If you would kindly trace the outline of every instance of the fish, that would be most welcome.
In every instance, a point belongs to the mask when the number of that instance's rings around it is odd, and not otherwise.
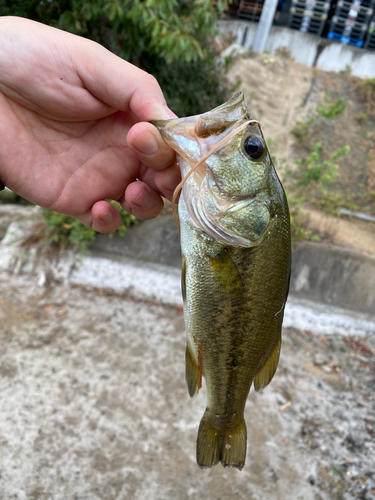
[[[251,386],[257,391],[266,387],[273,378],[279,362],[283,316],[289,288],[291,261],[290,219],[286,195],[276,172],[259,124],[251,116],[245,104],[243,93],[238,93],[225,103],[201,115],[153,122],[166,142],[177,153],[177,161],[184,179],[178,205],[182,261],[181,281],[187,339],[186,352],[186,381],[191,398],[200,390],[204,377],[207,391],[207,405],[199,426],[196,453],[197,464],[202,468],[209,468],[219,463],[241,470],[245,463],[247,447],[247,431],[244,415],[245,405]]]

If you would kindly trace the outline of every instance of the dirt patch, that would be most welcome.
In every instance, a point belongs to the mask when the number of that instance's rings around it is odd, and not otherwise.
[[[314,232],[326,235],[325,240],[335,244],[349,248],[365,254],[375,255],[375,224],[358,220],[352,220],[342,217],[336,217],[317,210],[312,207],[307,207],[302,210],[309,218],[308,225]]]
[[[349,144],[351,150],[338,162],[339,168],[335,180],[326,187],[333,199],[338,194],[344,206],[355,206],[357,210],[375,215],[375,125],[373,109],[369,107],[367,94],[361,91],[361,80],[346,74],[328,73],[317,69],[304,66],[284,57],[259,54],[249,57],[237,57],[228,75],[231,82],[241,81],[240,90],[244,92],[248,106],[252,114],[261,121],[263,130],[280,176],[288,183],[285,176],[287,172],[296,168],[295,159],[306,158],[318,141],[324,145],[321,154],[324,161],[340,148]],[[375,253],[375,225],[371,223],[360,223],[357,219],[337,217],[331,201],[324,210],[314,208],[311,212],[311,218],[307,226],[311,231],[318,231],[323,238],[368,254]],[[330,107],[334,102],[343,102],[344,110],[331,120]],[[296,136],[293,132],[298,122],[310,123],[306,128],[309,134]],[[312,188],[310,203],[317,197],[318,205],[321,201]],[[318,113],[316,109],[323,109],[323,115]],[[306,206],[305,213],[311,209]]]
[[[261,121],[264,134],[269,144],[270,149],[277,152],[277,159],[284,164],[286,158],[293,158],[294,144],[294,139],[291,132],[295,125],[297,120],[307,121],[316,107],[319,93],[319,84],[314,77],[314,72],[313,68],[303,66],[292,61],[280,57],[263,54],[247,58],[239,57],[233,64],[228,76],[231,83],[241,81],[240,90],[244,92],[247,106],[253,116]]]

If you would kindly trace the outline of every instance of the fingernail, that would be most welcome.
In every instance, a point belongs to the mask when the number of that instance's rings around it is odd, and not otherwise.
[[[164,108],[168,115],[169,116],[172,118],[177,118],[177,115],[171,110],[170,109],[167,105],[164,105]]]
[[[148,156],[154,155],[158,152],[159,146],[157,141],[153,134],[149,132],[144,132],[137,137],[133,142],[133,146],[142,154]]]
[[[106,224],[107,224],[111,222],[113,218],[113,216],[110,209],[108,209],[108,210],[98,217],[101,223]]]

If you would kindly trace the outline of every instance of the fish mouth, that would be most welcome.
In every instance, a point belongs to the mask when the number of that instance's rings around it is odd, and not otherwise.
[[[181,157],[191,165],[196,162],[207,153],[226,135],[239,125],[245,121],[253,118],[248,111],[245,105],[243,92],[239,92],[232,96],[230,100],[214,109],[202,114],[184,118],[178,118],[167,120],[157,120],[152,122],[158,129],[165,140],[176,152]]]

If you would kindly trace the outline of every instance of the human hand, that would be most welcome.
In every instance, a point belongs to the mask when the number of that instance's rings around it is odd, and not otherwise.
[[[147,122],[156,119],[167,119],[175,116],[167,107],[160,87],[152,76],[116,56],[95,42],[26,19],[0,16],[0,180],[8,187],[29,201],[58,212],[75,216],[85,224],[100,232],[112,232],[121,224],[121,215],[106,199],[119,201],[124,209],[142,219],[155,218],[163,208],[162,195],[170,200],[180,177],[173,151],[165,144],[156,128]]]

